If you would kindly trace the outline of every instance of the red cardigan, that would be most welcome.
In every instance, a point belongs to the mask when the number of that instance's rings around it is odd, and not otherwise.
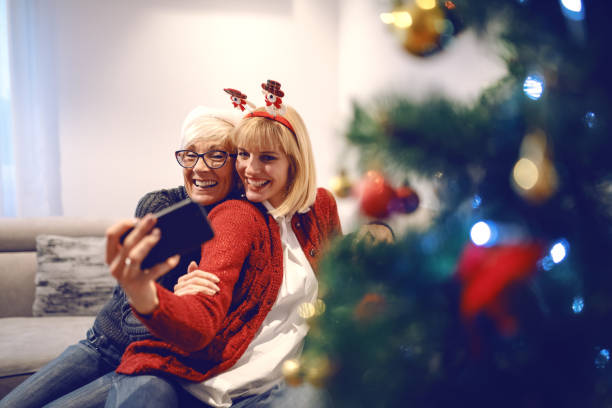
[[[283,277],[283,257],[279,226],[273,218],[246,201],[229,200],[215,207],[209,214],[209,220],[215,232],[215,237],[203,245],[200,269],[215,273],[220,279],[220,290],[214,297],[201,294],[177,296],[156,283],[159,306],[152,314],[145,316],[134,312],[156,338],[133,342],[128,346],[116,371],[123,374],[168,374],[195,382],[201,382],[232,367],[242,355],[254,337],[276,299]],[[335,201],[329,191],[318,189],[316,201],[307,213],[294,215],[292,219],[293,229],[308,260],[316,272],[316,264],[321,251],[332,237],[342,233]]]

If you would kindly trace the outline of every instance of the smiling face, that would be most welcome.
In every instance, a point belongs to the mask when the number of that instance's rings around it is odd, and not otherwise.
[[[248,150],[244,148],[239,148],[236,163],[236,169],[244,185],[246,196],[248,200],[255,202],[261,202],[268,200],[273,207],[277,207],[286,199],[289,176],[290,163],[286,154],[277,149],[268,148],[260,150],[256,149]]]
[[[184,185],[189,196],[193,201],[201,205],[210,205],[218,202],[224,199],[229,193],[233,185],[233,175],[234,159],[228,158],[226,162],[222,167],[215,169],[211,169],[207,167],[202,158],[199,158],[195,167],[191,168],[183,168]],[[191,150],[199,154],[212,150],[220,150],[227,151],[221,146],[202,139],[195,139],[184,148],[187,150]]]

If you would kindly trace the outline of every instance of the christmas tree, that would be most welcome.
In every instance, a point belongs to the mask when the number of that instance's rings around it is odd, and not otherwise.
[[[418,103],[403,97],[376,103],[355,105],[347,137],[360,150],[364,172],[374,163],[386,163],[385,174],[417,173],[434,180],[443,207],[427,231],[407,232],[391,243],[374,243],[351,233],[338,241],[321,264],[320,301],[305,308],[312,324],[303,359],[284,366],[289,382],[309,381],[330,391],[336,407],[465,407],[612,407],[612,268],[608,257],[612,252],[611,226],[612,204],[611,64],[609,42],[612,37],[611,4],[602,0],[455,0],[443,2],[398,1],[386,18],[401,28],[405,50],[423,58],[438,52],[462,30],[470,29],[499,36],[508,70],[507,76],[484,92],[475,104],[463,104],[437,96]],[[397,208],[397,195],[390,191],[380,173],[367,173],[377,179],[368,192],[366,214],[382,217]]]

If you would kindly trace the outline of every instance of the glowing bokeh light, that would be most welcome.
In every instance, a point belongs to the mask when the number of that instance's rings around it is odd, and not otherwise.
[[[538,100],[542,96],[544,89],[544,80],[540,77],[536,75],[529,75],[525,80],[523,84],[523,91],[530,99],[534,100]]]
[[[567,252],[569,248],[569,244],[565,240],[561,240],[553,245],[550,251],[550,255],[554,263],[558,264],[559,263],[564,260],[567,255]]]
[[[582,297],[578,296],[576,297],[575,297],[572,303],[572,311],[577,314],[582,312],[584,308],[584,300]]]
[[[380,16],[381,21],[385,24],[393,24],[394,22],[394,18],[393,13],[381,13]]]
[[[591,128],[595,127],[597,120],[596,114],[593,112],[587,112],[584,117],[584,122],[587,127],[591,129]]]
[[[580,0],[560,0],[562,6],[566,9],[573,12],[578,12],[582,11],[582,1]]]
[[[609,362],[610,358],[610,350],[604,348],[600,350],[595,359],[595,366],[598,368],[605,368]]]
[[[550,256],[548,255],[543,258],[540,263],[541,267],[546,271],[548,271],[552,270],[555,265],[555,264]]]
[[[470,235],[472,242],[476,245],[481,246],[487,244],[491,240],[492,234],[492,230],[488,223],[484,221],[480,221],[473,225],[470,231]]]
[[[482,198],[478,195],[476,195],[473,197],[472,204],[472,208],[477,209],[475,208],[479,208],[482,202]]]
[[[569,19],[576,21],[580,21],[584,19],[584,9],[583,4],[581,0],[560,0],[561,9],[564,16]]]
[[[424,10],[428,10],[432,9],[436,7],[436,0],[416,0],[416,2],[417,6]]]
[[[395,25],[400,28],[406,28],[411,26],[413,21],[412,17],[410,13],[406,11],[396,11],[398,12],[393,12],[394,22]]]
[[[535,186],[538,180],[539,176],[539,172],[537,166],[530,160],[526,158],[521,158],[515,165],[513,171],[513,177],[516,184],[521,188],[525,190],[529,190]]]
[[[298,315],[304,319],[308,319],[316,315],[316,309],[314,304],[307,302],[301,304],[298,308]]]

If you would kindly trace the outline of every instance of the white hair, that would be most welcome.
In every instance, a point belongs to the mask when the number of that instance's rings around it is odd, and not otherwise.
[[[191,111],[186,117],[182,125],[179,149],[185,149],[193,140],[202,138],[213,141],[222,145],[228,144],[229,135],[241,118],[241,115],[232,110],[223,110],[210,108],[202,106],[198,106]]]

